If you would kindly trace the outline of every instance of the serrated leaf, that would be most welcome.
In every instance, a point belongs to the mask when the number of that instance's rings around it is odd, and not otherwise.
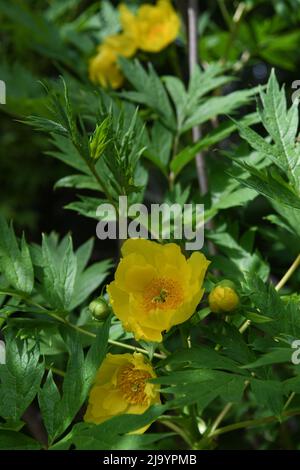
[[[37,441],[24,434],[12,431],[6,431],[0,430],[0,450],[7,450],[5,451],[14,450],[38,450],[42,448],[41,444]]]
[[[24,236],[24,234],[19,244],[16,238],[12,225],[9,227],[4,218],[0,216],[0,267],[10,285],[19,291],[30,294],[33,288],[34,280],[34,275],[30,252]]]
[[[55,189],[60,188],[67,188],[84,189],[95,190],[99,191],[100,189],[99,183],[96,181],[94,177],[86,175],[80,175],[74,174],[76,175],[70,175],[62,178],[56,182],[54,187]]]
[[[76,277],[74,287],[74,292],[72,296],[70,307],[72,310],[85,301],[91,293],[99,287],[107,276],[112,265],[111,260],[106,260],[96,263],[89,267],[82,273]]]
[[[0,415],[7,420],[18,421],[24,412],[33,400],[38,390],[44,371],[44,366],[39,360],[39,350],[37,346],[29,352],[25,342],[17,344],[12,335],[6,335],[6,364],[0,365]]]
[[[44,263],[43,270],[43,288],[47,299],[53,307],[58,309],[67,310],[70,304],[74,290],[77,268],[77,260],[72,247],[72,241],[70,236],[66,241],[63,257],[60,257],[59,252],[57,247],[52,247],[47,236],[43,236],[42,250]]]

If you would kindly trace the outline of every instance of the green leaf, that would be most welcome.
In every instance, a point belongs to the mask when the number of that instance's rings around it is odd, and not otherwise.
[[[44,234],[43,239],[42,250],[44,263],[43,272],[43,287],[45,295],[47,299],[53,307],[58,309],[67,310],[70,304],[74,290],[77,268],[77,260],[72,247],[72,240],[69,236],[65,248],[64,256],[60,257],[59,250],[55,247],[51,246],[48,239]]]
[[[268,365],[271,365],[281,363],[288,363],[291,361],[292,351],[290,347],[281,348],[275,347],[261,356],[256,360],[249,364],[242,366],[242,368],[252,369]]]
[[[279,167],[285,174],[294,187],[299,191],[300,187],[300,149],[299,144],[296,139],[298,128],[298,107],[295,101],[288,111],[284,89],[280,89],[276,79],[274,71],[272,71],[268,84],[266,92],[261,91],[260,94],[263,108],[258,110],[262,123],[270,136],[273,143],[268,142],[256,132],[240,123],[236,123],[240,131],[240,135],[256,150],[260,152],[273,163]]]
[[[40,385],[44,371],[44,365],[39,360],[39,350],[36,345],[31,351],[28,351],[26,342],[20,343],[15,340],[12,335],[6,335],[6,365],[0,365],[0,394],[1,398],[0,405],[0,415],[4,418],[15,422],[19,420],[24,412],[33,401]]]
[[[52,134],[51,141],[56,150],[47,151],[46,154],[51,156],[80,171],[89,175],[92,175],[88,167],[84,161],[81,157],[78,151],[72,143],[67,137],[55,134],[56,135]]]
[[[39,393],[39,402],[41,409],[43,420],[49,435],[49,443],[52,444],[68,427],[80,409],[87,397],[90,388],[97,372],[106,354],[110,325],[110,318],[108,318],[102,327],[98,329],[97,335],[85,358],[79,338],[79,333],[71,334],[69,330],[63,330],[64,339],[70,354],[68,363],[62,387],[62,396],[61,396],[53,379],[51,371],[48,374],[47,380]]]
[[[97,371],[101,365],[106,355],[107,351],[107,345],[109,337],[109,333],[111,324],[111,318],[109,317],[101,328],[98,329],[96,338],[93,343],[86,356],[84,367],[84,393],[87,394],[92,384],[95,377]]]
[[[124,58],[120,58],[119,60],[123,72],[128,81],[132,84],[137,91],[122,92],[120,95],[125,98],[133,101],[137,103],[146,105],[158,113],[159,117],[166,123],[168,127],[174,128],[175,125],[173,111],[166,91],[160,78],[155,71],[151,64],[148,65],[148,71],[145,70],[137,60],[133,61],[130,61]]]
[[[40,390],[38,394],[39,405],[42,415],[43,421],[47,431],[48,435],[48,439],[51,444],[56,435],[57,429],[59,429],[61,420],[62,419],[60,405],[61,397],[53,378],[51,369],[48,373],[47,378],[43,386]]]
[[[272,201],[289,208],[300,209],[300,197],[295,192],[291,186],[286,183],[274,169],[271,172],[269,169],[261,170],[255,168],[243,162],[235,162],[240,166],[247,170],[250,174],[245,180],[233,174],[231,175],[242,184],[254,190],[268,198]]]
[[[240,368],[240,364],[233,360],[225,356],[220,352],[218,352],[211,348],[204,346],[200,347],[194,347],[188,350],[183,350],[177,351],[163,361],[162,365],[169,366],[171,369],[175,367],[175,368],[187,366],[190,368],[200,368],[207,369],[224,370],[233,372],[241,374]]]
[[[288,335],[295,339],[300,337],[300,319],[298,302],[288,301],[283,300],[272,285],[268,283],[265,283],[254,273],[247,275],[246,281],[243,287],[245,295],[249,296],[257,310],[257,313],[263,312],[263,315],[270,317],[274,321],[263,323],[256,323],[256,328],[266,332],[274,337],[284,335],[282,334]]]
[[[0,216],[0,267],[10,285],[19,291],[30,294],[33,288],[34,280],[34,273],[30,254],[28,246],[23,235],[20,244],[17,240],[12,225],[9,227],[4,218]]]
[[[172,144],[173,140],[173,134],[167,129],[158,121],[155,121],[151,130],[151,140],[146,153],[145,151],[145,156],[149,159],[160,168],[162,168],[163,172],[166,170],[169,160],[171,153]]]
[[[224,115],[232,113],[236,109],[242,105],[248,102],[251,97],[257,93],[257,88],[253,88],[249,90],[242,90],[236,91],[224,96],[216,97],[212,97],[207,99],[201,104],[197,108],[193,114],[186,120],[182,129],[182,132],[185,132],[195,126],[203,123],[219,115]]]
[[[212,401],[218,397],[222,397],[225,401],[238,402],[241,400],[245,385],[246,380],[245,376],[208,369],[195,369],[191,370],[177,370],[169,375],[153,380],[163,385],[169,385],[169,387],[163,389],[163,393],[167,393],[176,396],[168,402],[170,407],[180,407],[196,403],[202,410],[208,406]]]
[[[207,149],[221,141],[227,137],[237,129],[236,123],[230,121],[226,121],[222,123],[215,129],[203,136],[196,144],[186,147],[175,156],[171,163],[171,168],[175,175],[175,176],[179,174],[182,169],[191,161],[192,161],[197,153]],[[242,122],[249,125],[258,122],[258,117],[257,113],[252,113],[254,114],[249,115],[242,119]]]
[[[114,417],[99,425],[84,423],[75,424],[69,435],[65,439],[63,444],[65,449],[73,443],[78,450],[90,449],[99,450],[110,450],[124,449],[126,445],[133,445],[135,444],[148,446],[150,442],[151,438],[145,440],[141,439],[135,440],[128,439],[128,434],[153,422],[168,408],[167,405],[158,405],[150,407],[144,414],[126,414]],[[55,445],[51,448],[55,451]]]
[[[99,191],[100,189],[99,183],[97,182],[93,176],[74,174],[75,175],[70,175],[62,178],[56,182],[54,187],[55,189],[60,188],[67,188],[84,189],[95,190]]]
[[[21,433],[15,432],[14,431],[0,430],[0,450],[38,450],[42,448],[41,444],[35,440]]]
[[[254,394],[256,401],[260,404],[268,409],[274,414],[279,417],[283,409],[284,402],[283,401],[283,386],[280,382],[273,380],[263,380],[251,379],[251,389]]]
[[[91,293],[99,287],[107,276],[112,265],[112,262],[109,260],[105,260],[100,262],[96,263],[89,267],[82,273],[76,277],[74,288],[74,292],[71,301],[70,308],[72,310],[85,301]]]
[[[92,197],[84,196],[80,196],[80,200],[79,201],[75,201],[64,206],[64,208],[71,210],[73,210],[82,215],[93,219],[99,220],[99,217],[97,215],[97,210],[99,206],[103,203],[107,203],[107,201],[103,199]]]
[[[245,238],[240,237],[240,240],[236,240],[225,225],[220,227],[213,233],[209,233],[207,236],[216,243],[224,257],[224,263],[221,255],[217,255],[214,261],[224,273],[225,275],[230,277],[234,273],[234,277],[238,277],[242,280],[245,273],[250,272],[254,273],[263,279],[267,279],[269,272],[269,267],[260,254],[254,247],[252,242],[252,246],[244,245]],[[251,230],[242,235],[244,236],[251,234]]]

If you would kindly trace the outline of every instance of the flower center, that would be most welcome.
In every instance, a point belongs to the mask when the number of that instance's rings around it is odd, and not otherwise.
[[[118,385],[123,394],[126,401],[131,404],[145,404],[147,400],[147,396],[145,390],[146,381],[152,377],[147,371],[136,369],[131,365],[122,368],[119,374],[118,381]]]
[[[164,33],[165,29],[165,24],[163,23],[156,23],[158,24],[151,25],[151,27],[149,31],[149,36],[151,39],[155,39],[157,38]]]
[[[156,308],[163,309],[169,309],[176,308],[183,300],[183,291],[178,281],[166,278],[156,278],[149,283],[144,292],[143,299],[144,308],[148,311]]]

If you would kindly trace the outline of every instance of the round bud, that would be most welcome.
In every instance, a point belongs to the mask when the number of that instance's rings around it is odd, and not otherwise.
[[[215,313],[228,313],[234,311],[239,305],[240,300],[238,295],[236,291],[236,286],[232,281],[228,280],[223,280],[214,287],[210,293],[208,298],[210,310]]]
[[[110,308],[108,304],[104,298],[103,297],[99,297],[95,299],[89,304],[89,309],[94,319],[100,321],[106,319],[110,312]]]

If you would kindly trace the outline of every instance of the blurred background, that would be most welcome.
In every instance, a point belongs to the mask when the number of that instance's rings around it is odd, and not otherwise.
[[[84,241],[95,233],[95,223],[73,212],[61,209],[75,198],[74,189],[54,189],[55,182],[69,171],[64,164],[45,155],[52,148],[46,137],[21,122],[24,117],[32,114],[47,115],[46,94],[41,82],[54,84],[62,73],[69,77],[75,87],[90,86],[88,76],[88,61],[103,38],[118,31],[120,27],[117,1],[43,0],[9,0],[0,0],[1,39],[0,70],[0,79],[6,81],[7,93],[6,104],[0,106],[1,133],[0,184],[1,212],[10,219],[14,219],[17,230],[25,229],[29,240],[39,241],[40,232],[54,230],[62,234],[72,231],[76,244]],[[288,95],[292,94],[292,82],[300,78],[298,71],[300,59],[299,49],[300,37],[300,0],[250,0],[242,2],[223,0],[198,2],[199,10],[198,30],[199,34],[199,61],[203,64],[213,61],[231,62],[238,79],[227,86],[231,90],[240,87],[247,88],[266,81],[272,67],[276,67],[277,77],[286,84]],[[173,4],[181,13],[183,24],[181,35],[176,42],[158,54],[140,53],[138,57],[142,62],[151,61],[160,74],[175,73],[186,79],[187,63],[185,25],[187,1],[178,1]],[[159,201],[162,197],[162,182],[156,174],[151,174],[146,196]],[[257,198],[255,203],[254,218],[267,212],[266,203]],[[132,0],[125,2],[134,8],[145,1]],[[195,171],[192,163],[185,171]],[[226,87],[221,91],[226,93]]]
[[[118,1],[58,0],[9,0],[0,0],[0,79],[6,82],[6,104],[0,105],[1,136],[0,151],[0,197],[1,213],[13,220],[18,233],[25,229],[27,240],[40,242],[40,233],[54,230],[62,235],[72,231],[75,247],[95,235],[96,222],[63,207],[76,198],[76,189],[55,188],[56,181],[69,174],[69,169],[62,162],[47,155],[51,150],[51,144],[45,135],[36,131],[22,122],[27,115],[48,116],[46,94],[43,83],[56,88],[60,74],[64,75],[74,90],[92,87],[88,77],[88,62],[103,38],[120,30]],[[198,1],[199,62],[203,65],[215,61],[230,64],[230,74],[235,74],[236,79],[221,89],[221,93],[266,83],[272,67],[276,68],[277,77],[281,83],[285,83],[289,103],[294,92],[293,83],[300,78],[299,68],[300,62],[300,0],[248,0],[240,2],[230,0]],[[281,246],[274,253],[270,244],[269,225],[261,226],[262,219],[272,211],[266,199],[258,197],[246,207],[235,207],[229,210],[232,220],[239,220],[242,232],[250,226],[261,225],[257,237],[257,245],[266,258],[272,258],[279,271],[287,264],[285,247]],[[138,59],[143,63],[151,61],[159,74],[177,74],[187,82],[186,13],[187,1],[179,0],[173,4],[182,16],[182,32],[175,42],[158,54],[138,53]],[[261,436],[256,432],[248,432],[244,441],[240,439],[241,432],[228,434],[222,441],[223,448],[232,448],[238,436],[240,448],[262,448],[265,443],[272,442],[272,426]],[[165,185],[161,175],[149,166],[149,181],[145,197],[149,201],[158,202],[164,198]],[[116,245],[114,241],[96,245],[93,259],[117,257]],[[188,181],[193,174],[197,192],[197,183],[194,161],[183,170]],[[283,427],[280,439],[284,448],[289,448],[288,438]],[[234,136],[222,143],[222,148],[229,148],[234,141]],[[136,0],[124,2],[133,8],[144,2]],[[299,247],[291,246],[288,258],[299,251]],[[207,166],[214,165],[214,158],[207,158]],[[86,190],[80,192],[93,195],[92,191]],[[255,102],[247,110],[254,110]]]

